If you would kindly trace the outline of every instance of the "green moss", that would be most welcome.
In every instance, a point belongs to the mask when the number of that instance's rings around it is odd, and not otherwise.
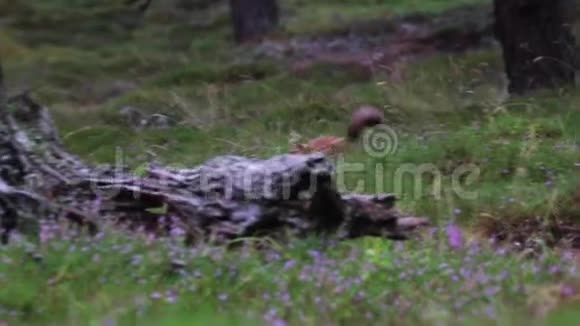
[[[449,1],[443,0],[427,1],[415,0],[375,1],[376,0],[362,1],[347,0],[341,1],[315,1],[293,0],[289,6],[294,10],[292,15],[286,19],[285,30],[291,34],[313,34],[323,32],[329,32],[343,28],[348,25],[378,19],[390,18],[410,13],[415,14],[436,14],[451,9],[467,5],[480,4],[490,4],[489,0],[463,0]]]
[[[246,80],[260,80],[277,74],[277,66],[273,64],[261,63],[254,64],[236,64],[225,67],[216,65],[203,65],[197,64],[179,68],[172,71],[168,71],[163,73],[152,81],[152,85],[163,87],[173,86],[181,86],[191,84],[212,83],[234,83]]]

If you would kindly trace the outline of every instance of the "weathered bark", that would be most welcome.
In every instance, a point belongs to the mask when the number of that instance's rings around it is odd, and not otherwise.
[[[2,60],[0,57],[0,110],[3,109],[4,101],[4,95],[5,97],[4,88],[4,74],[3,69]],[[2,114],[1,110],[0,113],[1,114]]]
[[[279,22],[279,9],[277,4],[277,0],[230,0],[230,10],[234,34],[235,42],[245,42],[259,39],[264,36],[277,26]]]
[[[551,1],[539,0],[494,0],[495,34],[502,46],[504,63],[509,83],[508,89],[511,94],[521,94],[542,88],[556,88],[570,86],[575,84],[576,45],[567,14],[573,2],[566,0],[555,0]]]
[[[46,109],[36,103],[27,94],[8,100],[0,117],[0,211],[3,243],[8,242],[9,234],[15,230],[36,235],[40,220],[64,218],[87,227],[94,234],[106,220],[146,229],[162,235],[169,231],[160,224],[161,220],[173,220],[187,233],[187,243],[209,240],[223,242],[242,237],[263,235],[270,236],[293,234],[298,236],[316,233],[334,234],[340,238],[349,238],[370,235],[381,236],[393,239],[405,239],[409,230],[424,223],[423,219],[405,218],[394,209],[395,198],[388,194],[372,196],[338,193],[334,188],[334,167],[322,154],[300,155],[280,155],[264,160],[253,159],[237,156],[219,156],[193,169],[177,169],[151,164],[144,172],[135,173],[123,166],[92,166],[83,162],[64,148]]]

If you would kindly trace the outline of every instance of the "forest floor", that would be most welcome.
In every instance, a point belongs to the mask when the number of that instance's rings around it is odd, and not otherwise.
[[[580,316],[577,306],[580,290],[574,253],[563,248],[579,246],[580,190],[580,90],[545,91],[522,98],[507,98],[500,50],[491,38],[490,2],[480,0],[362,1],[347,0],[283,1],[282,28],[267,42],[236,47],[232,42],[225,2],[202,9],[179,7],[179,0],[156,1],[144,17],[120,7],[123,1],[65,0],[54,1],[0,0],[0,52],[10,93],[28,90],[53,113],[66,146],[83,158],[94,163],[122,162],[135,167],[153,159],[169,165],[192,166],[217,155],[230,154],[264,157],[286,152],[291,141],[325,135],[344,135],[350,112],[361,105],[373,105],[384,110],[390,129],[375,147],[359,146],[349,149],[337,164],[344,178],[341,189],[362,192],[394,192],[400,199],[399,208],[427,218],[442,229],[424,241],[396,244],[380,239],[364,239],[323,246],[320,239],[272,245],[270,250],[231,252],[211,247],[185,249],[175,239],[155,240],[111,229],[97,240],[71,239],[57,228],[44,230],[43,237],[52,239],[38,246],[21,239],[13,246],[0,248],[0,325],[39,324],[182,324],[199,323],[248,324],[263,321],[274,324],[406,323],[574,323]],[[140,128],[122,114],[134,110],[145,116],[159,114],[169,118],[167,124]],[[461,242],[449,224],[462,226]]]

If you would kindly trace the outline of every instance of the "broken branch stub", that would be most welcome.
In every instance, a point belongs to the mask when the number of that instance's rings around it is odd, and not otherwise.
[[[6,101],[0,119],[0,208],[3,242],[7,242],[12,231],[35,233],[41,220],[64,218],[87,227],[94,234],[104,222],[111,221],[164,234],[168,230],[162,227],[160,221],[165,218],[178,221],[189,242],[212,240],[222,242],[249,236],[272,236],[290,234],[304,236],[313,233],[334,234],[342,239],[369,235],[405,240],[409,231],[427,222],[422,219],[405,218],[394,209],[395,197],[389,194],[375,195],[341,194],[335,189],[333,164],[319,152],[306,155],[284,154],[262,160],[230,155],[218,156],[192,169],[178,169],[152,164],[138,176],[123,166],[100,165],[94,166],[86,163],[65,149],[46,109],[32,100],[27,94]]]

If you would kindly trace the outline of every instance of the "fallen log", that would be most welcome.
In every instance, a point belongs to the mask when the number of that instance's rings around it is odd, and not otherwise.
[[[255,159],[231,155],[219,156],[191,169],[177,169],[154,164],[139,173],[135,173],[125,166],[101,165],[94,166],[86,163],[66,150],[46,108],[38,104],[27,93],[2,101],[0,111],[0,212],[3,243],[7,243],[14,231],[35,235],[42,220],[66,219],[86,228],[94,235],[105,221],[141,228],[160,235],[169,234],[169,229],[160,221],[167,220],[175,221],[185,234],[186,242],[190,244],[210,240],[220,243],[247,237],[284,235],[305,236],[312,234],[330,234],[343,239],[365,236],[378,236],[396,240],[408,238],[409,232],[427,222],[423,219],[405,217],[394,208],[396,199],[392,194],[367,195],[339,193],[335,188],[333,164],[321,153],[303,155],[289,154],[275,156],[268,159]]]

